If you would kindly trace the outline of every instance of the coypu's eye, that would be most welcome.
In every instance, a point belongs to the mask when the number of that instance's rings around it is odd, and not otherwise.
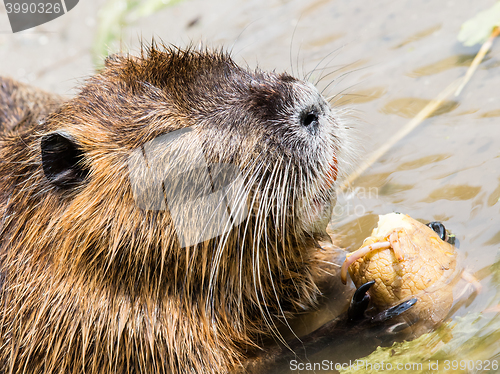
[[[84,180],[89,171],[84,168],[81,163],[83,159],[83,152],[69,135],[59,132],[55,132],[43,136],[41,140],[41,147],[42,165],[45,176],[51,183],[61,188],[69,188]]]
[[[309,130],[312,134],[316,134],[319,123],[319,118],[316,112],[311,110],[307,110],[302,112],[300,120],[302,126],[303,126]]]

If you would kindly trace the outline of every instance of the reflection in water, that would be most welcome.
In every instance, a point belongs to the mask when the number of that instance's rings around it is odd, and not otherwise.
[[[500,243],[500,231],[498,231],[493,237],[484,243],[484,245],[499,245]]]
[[[407,170],[411,170],[416,169],[420,167],[438,162],[445,160],[453,156],[450,152],[445,154],[434,154],[421,157],[415,160],[410,161],[402,163],[398,166],[396,170],[400,171]]]
[[[442,25],[440,24],[439,24],[419,32],[409,37],[402,42],[393,48],[397,49],[402,47],[408,44],[422,39],[433,34],[437,31],[441,29]]]
[[[405,118],[412,118],[416,116],[431,100],[422,99],[413,97],[408,97],[404,98],[399,98],[391,101],[384,106],[381,110],[382,113],[387,114],[395,114]],[[460,105],[457,101],[445,101],[442,105],[435,110],[430,116],[431,117],[438,116],[452,111]]]
[[[471,110],[466,110],[455,114],[455,115],[460,116],[468,115],[469,114],[473,114],[479,111],[481,109],[469,109]]]
[[[340,106],[358,104],[366,103],[372,101],[381,97],[385,95],[388,90],[384,87],[374,87],[366,89],[349,91],[342,94],[340,98],[334,102],[335,106]]]
[[[426,76],[436,74],[455,67],[469,67],[471,63],[475,56],[475,54],[470,55],[456,55],[447,57],[437,62],[427,65],[421,67],[416,69],[411,73],[407,74],[408,76],[413,77]],[[488,61],[488,57],[484,57],[484,61]]]
[[[442,199],[449,200],[470,200],[477,196],[481,190],[481,186],[457,185],[449,185],[436,189],[429,194],[428,198],[423,201],[431,203]]]
[[[487,202],[488,206],[490,207],[498,203],[500,203],[500,183],[497,188],[489,195]]]
[[[479,118],[487,118],[496,117],[500,117],[500,109],[496,110],[490,111],[480,114]]]
[[[382,196],[390,196],[395,195],[400,192],[407,191],[408,191],[414,188],[416,186],[413,184],[406,184],[394,183],[390,182],[388,183],[387,183],[379,189],[379,195]]]
[[[356,187],[357,186],[361,186],[366,188],[373,187],[380,187],[387,183],[388,178],[390,177],[392,173],[375,173],[373,174],[363,175],[358,178],[355,182]]]

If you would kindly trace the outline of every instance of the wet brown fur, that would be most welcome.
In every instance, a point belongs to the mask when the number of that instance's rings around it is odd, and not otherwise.
[[[285,200],[295,199],[326,174],[325,165],[317,165],[317,175],[302,175],[312,162],[300,156],[304,146],[296,138],[287,143],[289,129],[275,124],[267,117],[278,116],[268,108],[280,107],[298,94],[290,87],[296,80],[286,75],[249,72],[236,66],[226,54],[150,47],[141,57],[118,56],[109,58],[104,69],[86,82],[79,95],[67,101],[5,78],[0,78],[0,217],[1,221],[0,254],[0,373],[226,373],[243,362],[247,354],[258,346],[264,338],[276,335],[275,324],[314,305],[319,294],[314,277],[320,272],[313,235],[302,231],[295,220],[294,206],[278,206],[289,213],[286,219],[266,191],[286,182],[296,187]],[[162,134],[194,124],[208,159],[236,163],[251,176],[259,175],[252,195],[255,199],[247,224],[232,229],[223,247],[216,238],[189,248],[179,248],[169,213],[162,211],[144,211],[135,206],[128,179],[127,161],[131,151]],[[71,136],[84,154],[81,166],[88,170],[85,180],[68,188],[58,188],[46,178],[42,169],[40,139],[52,131],[63,131]],[[289,166],[290,177],[273,171],[280,162]],[[255,128],[260,121],[270,121],[266,128]]]

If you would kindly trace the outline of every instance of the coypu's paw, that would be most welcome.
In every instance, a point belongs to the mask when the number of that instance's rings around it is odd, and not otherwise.
[[[427,226],[403,214],[393,213],[380,216],[378,227],[374,229],[371,236],[366,239],[360,249],[348,255],[341,272],[342,281],[346,281],[348,271],[357,288],[373,280],[373,285],[366,291],[370,297],[370,305],[379,316],[373,318],[379,321],[401,315],[400,319],[406,327],[413,326],[412,330],[423,324],[424,326],[418,331],[423,331],[441,322],[449,311],[453,303],[453,286],[460,274],[456,270],[456,255],[454,246],[443,240],[447,238],[444,225],[434,222]],[[419,303],[410,301],[415,298]]]
[[[368,318],[365,312],[367,311],[370,301],[370,296],[367,291],[376,283],[372,280],[360,286],[355,292],[352,298],[348,311],[348,321],[352,323],[358,322]],[[390,320],[401,315],[414,306],[417,301],[417,298],[412,298],[401,303],[391,307],[369,318],[369,321],[376,324],[381,323],[385,323]]]

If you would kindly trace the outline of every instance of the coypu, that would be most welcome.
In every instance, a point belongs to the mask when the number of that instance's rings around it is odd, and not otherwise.
[[[2,228],[0,250],[0,373],[226,373],[236,368],[269,337],[279,337],[277,326],[288,318],[311,308],[317,303],[325,259],[332,259],[334,250],[321,249],[316,240],[327,238],[325,229],[331,213],[335,182],[349,138],[346,128],[314,87],[286,74],[252,71],[238,67],[225,52],[183,50],[151,45],[137,57],[118,55],[107,58],[103,69],[87,80],[77,95],[67,101],[5,78],[0,78],[0,179]],[[230,225],[216,234],[184,242],[172,210],[147,200],[159,190],[162,198],[181,184],[184,175],[190,182],[200,176],[182,162],[202,155],[207,165],[235,165],[239,183],[234,199],[245,214],[225,222]],[[179,160],[177,180],[168,187],[144,169],[144,157],[161,175],[172,159]],[[188,222],[212,214],[193,204],[181,221]],[[177,131],[180,137],[156,144],[155,140]],[[161,148],[174,146],[175,153]],[[188,156],[177,157],[185,149]]]

